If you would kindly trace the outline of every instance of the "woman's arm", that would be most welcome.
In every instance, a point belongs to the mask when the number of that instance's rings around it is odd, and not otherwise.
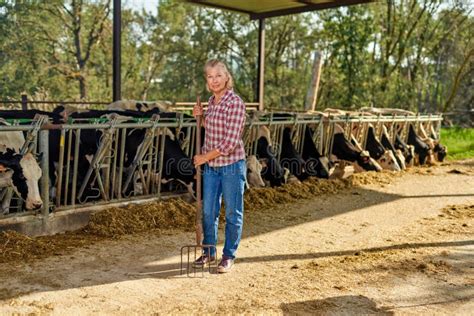
[[[194,156],[194,162],[195,166],[203,165],[204,164],[220,156],[221,156],[221,154],[218,150],[214,149],[214,150],[208,152],[208,153]]]

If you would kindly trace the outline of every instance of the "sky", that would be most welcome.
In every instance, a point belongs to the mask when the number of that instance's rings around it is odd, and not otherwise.
[[[159,0],[125,0],[122,2],[123,7],[131,8],[137,10],[141,11],[142,8],[145,8],[145,10],[153,13],[156,13]]]

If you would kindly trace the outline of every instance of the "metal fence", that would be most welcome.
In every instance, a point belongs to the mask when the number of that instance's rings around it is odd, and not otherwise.
[[[47,111],[52,110],[55,106],[64,105],[77,107],[83,109],[104,109],[112,102],[94,101],[69,101],[65,100],[61,101],[41,100],[29,100],[26,94],[22,94],[19,100],[0,100],[0,104],[8,107],[9,108],[14,108],[23,110],[32,109],[39,109]],[[176,102],[171,104],[171,108],[176,111],[185,112],[191,112],[195,103],[193,102]],[[253,111],[258,109],[259,103],[253,102],[245,102],[247,111]],[[207,102],[202,102],[203,107],[207,108]],[[152,103],[154,101],[146,101]]]
[[[177,119],[169,120],[160,119],[156,116],[131,122],[118,116],[113,115],[108,117],[84,121],[77,120],[68,124],[56,125],[50,124],[44,116],[25,124],[24,120],[12,120],[10,126],[0,126],[0,132],[19,131],[26,133],[26,142],[21,152],[43,153],[40,163],[43,173],[40,183],[40,190],[43,201],[42,215],[46,217],[51,213],[94,205],[162,197],[162,174],[164,166],[165,138],[172,130],[172,136],[178,139],[183,150],[188,157],[193,157],[195,150],[196,125],[194,119],[178,115]],[[302,154],[306,126],[313,131],[312,140],[322,155],[329,157],[336,123],[344,128],[347,139],[352,135],[363,145],[369,124],[374,127],[378,136],[382,133],[382,126],[385,126],[390,138],[394,140],[397,130],[406,141],[409,125],[413,124],[418,130],[422,129],[438,138],[442,117],[435,115],[401,116],[371,116],[322,117],[299,113],[279,117],[273,113],[248,119],[243,136],[247,155],[256,154],[256,137],[261,126],[266,126],[270,129],[272,143],[277,159],[280,158],[283,131],[285,127],[291,127],[291,139],[297,151]],[[0,198],[5,206],[13,200],[17,206],[1,217],[18,216],[34,213],[21,211],[21,202],[12,192],[10,188],[0,188]],[[126,141],[136,130],[142,130],[145,134],[133,158],[126,156]],[[94,152],[85,154],[81,142],[88,137],[94,137]],[[59,152],[59,159],[52,165],[50,154],[55,147]],[[80,162],[83,155],[87,157],[86,167]]]

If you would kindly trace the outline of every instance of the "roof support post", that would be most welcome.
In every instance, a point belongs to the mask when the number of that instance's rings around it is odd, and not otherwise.
[[[121,0],[114,0],[113,3],[113,85],[113,101],[117,101],[121,99]]]
[[[259,104],[259,110],[262,111],[264,110],[264,77],[265,55],[265,19],[259,19],[259,24],[258,47],[258,59],[257,82],[257,89],[256,94],[257,100]]]

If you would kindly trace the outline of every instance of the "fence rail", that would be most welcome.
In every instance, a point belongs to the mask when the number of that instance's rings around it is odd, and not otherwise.
[[[13,132],[26,132],[28,141],[24,151],[44,154],[40,164],[44,174],[40,181],[40,190],[43,201],[42,216],[47,217],[52,213],[98,204],[107,204],[140,199],[161,198],[163,193],[162,178],[165,166],[164,154],[167,149],[166,137],[172,136],[179,141],[181,148],[188,157],[193,157],[195,150],[196,123],[194,119],[161,121],[157,116],[148,118],[141,122],[123,122],[112,116],[100,122],[93,121],[87,122],[78,121],[66,124],[50,124],[47,120],[16,123],[6,126],[0,124],[0,133]],[[291,139],[297,151],[301,154],[305,138],[305,131],[308,126],[313,130],[312,140],[320,152],[325,156],[330,157],[335,124],[342,126],[348,139],[357,125],[356,139],[364,143],[364,131],[371,124],[380,136],[384,125],[388,131],[390,138],[394,138],[396,126],[402,129],[402,137],[406,138],[409,124],[413,124],[418,130],[423,129],[433,133],[438,139],[442,117],[438,115],[420,115],[414,116],[398,115],[366,117],[362,116],[331,117],[327,118],[302,114],[296,114],[282,118],[270,113],[262,117],[247,119],[243,137],[247,155],[256,154],[256,145],[255,138],[261,126],[267,126],[271,133],[271,140],[279,160],[282,143],[282,135],[285,127],[292,127]],[[5,187],[0,195],[4,210],[6,204],[11,205],[0,218],[32,214],[32,212],[21,212],[21,200],[12,194],[11,189]],[[137,148],[134,159],[128,157],[125,149],[127,139],[138,130],[146,134]],[[94,137],[94,151],[84,153],[83,142],[88,137]],[[50,156],[55,150],[59,153],[57,161]],[[12,209],[11,199],[18,205],[18,209]],[[87,157],[87,162],[80,157]]]
[[[29,107],[29,105],[82,105],[93,106],[95,105],[100,106],[104,106],[108,105],[113,102],[93,101],[62,101],[40,100],[29,100],[26,95],[22,94],[20,100],[0,100],[0,104],[16,104],[21,105],[21,110],[27,110]],[[192,109],[195,104],[194,102],[176,102],[171,105],[173,110],[180,111],[192,111]],[[247,102],[246,105],[247,110],[257,110],[260,103],[251,102]],[[200,103],[205,107],[207,107],[207,102]],[[149,102],[153,103],[152,101]]]

